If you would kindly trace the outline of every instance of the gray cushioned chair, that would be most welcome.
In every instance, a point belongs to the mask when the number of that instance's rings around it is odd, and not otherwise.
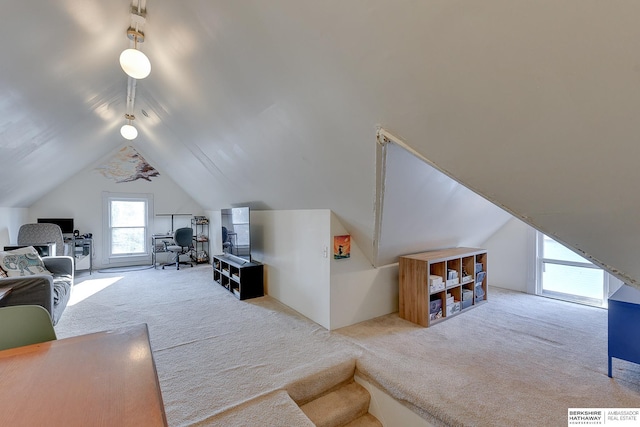
[[[178,271],[180,264],[188,264],[192,267],[194,265],[190,262],[180,262],[180,255],[185,254],[190,252],[193,244],[193,229],[189,227],[176,229],[174,233],[173,244],[169,245],[165,240],[165,250],[169,251],[175,254],[175,261],[161,265],[163,270],[167,265],[171,266],[175,265]]]
[[[55,340],[57,339],[50,315],[43,307],[36,305],[20,305],[0,308],[0,343],[0,350]]]
[[[45,267],[52,275],[44,274],[0,278],[0,287],[12,287],[12,292],[0,300],[0,307],[24,305],[39,305],[45,308],[49,313],[54,325],[58,322],[69,301],[74,281],[74,269],[73,258],[66,256],[54,256],[50,257],[42,257]]]
[[[56,253],[51,255],[61,256],[65,255],[65,249],[63,235],[59,226],[55,224],[45,223],[33,223],[22,225],[19,230],[17,240],[17,244],[22,246],[43,245],[50,243],[56,243]]]

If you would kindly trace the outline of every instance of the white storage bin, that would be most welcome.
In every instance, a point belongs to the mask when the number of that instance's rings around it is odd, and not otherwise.
[[[458,301],[451,304],[447,304],[446,307],[446,316],[450,316],[461,311],[461,305],[459,301]]]

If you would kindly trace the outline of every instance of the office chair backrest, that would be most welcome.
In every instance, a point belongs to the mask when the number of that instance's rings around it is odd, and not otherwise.
[[[228,231],[226,227],[224,226],[222,226],[222,242],[225,243],[227,242],[228,238]]]
[[[177,229],[174,233],[174,239],[175,245],[183,247],[189,247],[192,243],[193,235],[193,231],[191,227],[187,227]]]
[[[41,306],[35,305],[18,305],[0,308],[0,350],[1,350],[54,340],[57,338],[55,332],[49,312]]]

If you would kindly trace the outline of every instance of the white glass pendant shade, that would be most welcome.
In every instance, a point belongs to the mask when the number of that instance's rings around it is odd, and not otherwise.
[[[144,79],[150,74],[151,66],[149,59],[144,53],[134,48],[130,48],[123,51],[120,56],[120,65],[126,74],[136,79]]]
[[[121,134],[124,138],[128,140],[132,140],[136,138],[138,134],[138,133],[137,129],[133,126],[129,124],[126,124],[122,126],[120,130]]]

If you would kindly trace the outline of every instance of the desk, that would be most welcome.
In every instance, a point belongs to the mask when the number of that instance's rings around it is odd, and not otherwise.
[[[640,323],[640,290],[624,284],[620,289],[615,292],[608,300],[608,376],[612,377],[612,359],[613,357],[636,363],[640,363],[640,330],[637,328]]]
[[[173,241],[173,235],[172,235],[166,234],[168,235],[152,235],[151,239],[152,251],[152,264],[155,270],[156,266],[157,260],[157,254],[159,251],[157,250],[158,246],[158,240],[169,240]],[[162,245],[163,247],[162,252],[166,252],[164,250],[164,246]]]
[[[147,325],[143,324],[131,328],[102,332],[0,351],[0,425],[10,426],[166,426],[167,422],[155,366],[150,347]]]
[[[74,268],[76,272],[82,270],[89,270],[89,273],[92,274],[92,263],[93,253],[92,238],[74,237],[75,238],[65,239],[65,244],[69,245],[72,253],[68,255],[74,257]]]

